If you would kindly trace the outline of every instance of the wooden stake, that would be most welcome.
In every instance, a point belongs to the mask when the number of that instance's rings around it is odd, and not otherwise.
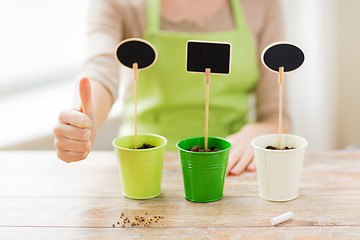
[[[206,68],[205,70],[205,74],[206,92],[206,96],[205,113],[205,150],[209,149],[208,148],[208,128],[209,110],[209,87],[211,75],[211,71],[210,68]]]
[[[280,67],[279,70],[279,76],[278,80],[279,86],[279,137],[278,148],[280,151],[281,147],[281,143],[282,125],[282,106],[283,90],[282,86],[283,83],[284,67]]]
[[[137,63],[133,63],[134,79],[134,105],[135,109],[134,116],[135,127],[134,140],[134,148],[137,149],[137,89],[138,71],[138,65]]]

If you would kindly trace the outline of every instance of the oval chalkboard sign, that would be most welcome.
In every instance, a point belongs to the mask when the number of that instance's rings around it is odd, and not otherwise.
[[[122,41],[118,46],[116,52],[116,56],[120,63],[126,67],[133,68],[133,64],[136,63],[138,64],[138,69],[144,69],[149,67],[153,65],[157,58],[157,53],[155,47],[150,43],[142,39],[136,38],[132,38]]]
[[[290,43],[284,42],[276,42],[266,47],[262,53],[261,59],[265,67],[272,71],[278,72],[280,67],[284,67],[284,72],[289,72],[295,70],[301,66],[305,58],[304,54],[301,49],[294,45]]]

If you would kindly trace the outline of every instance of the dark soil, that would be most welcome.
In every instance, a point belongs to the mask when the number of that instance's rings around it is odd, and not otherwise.
[[[279,149],[275,147],[271,146],[267,146],[266,149],[275,150],[291,150],[296,148],[292,147],[290,148],[288,147],[287,146],[282,149]]]
[[[137,148],[138,149],[145,149],[154,148],[156,147],[150,144],[144,143],[143,144],[142,146]]]
[[[213,146],[207,149],[208,150],[202,149],[198,146],[200,145],[197,145],[191,148],[187,149],[186,150],[194,152],[214,152],[219,151],[222,149],[217,149]]]

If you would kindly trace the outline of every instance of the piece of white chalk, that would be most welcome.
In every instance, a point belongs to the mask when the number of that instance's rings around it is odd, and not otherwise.
[[[284,222],[289,220],[293,218],[294,214],[290,211],[288,212],[287,212],[283,214],[278,216],[271,219],[271,223],[272,225],[276,225]]]

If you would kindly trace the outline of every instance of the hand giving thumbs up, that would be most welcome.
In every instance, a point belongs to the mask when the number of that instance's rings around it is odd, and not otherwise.
[[[97,124],[93,109],[91,97],[91,88],[90,81],[86,78],[82,78],[79,83],[80,106],[77,108],[63,110],[59,115],[57,124],[54,128],[55,146],[57,150],[57,154],[60,159],[66,162],[74,162],[82,160],[86,158],[91,150],[95,140],[97,128]]]

